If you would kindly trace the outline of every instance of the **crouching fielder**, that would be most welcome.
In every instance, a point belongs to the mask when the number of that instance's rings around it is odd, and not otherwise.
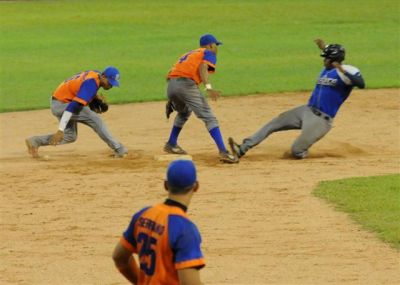
[[[119,86],[119,71],[115,67],[109,66],[102,72],[91,70],[79,73],[66,80],[59,85],[51,97],[51,109],[52,113],[59,121],[59,125],[57,133],[31,137],[25,140],[29,153],[34,159],[39,157],[38,151],[39,147],[53,145],[73,143],[77,139],[78,131],[77,123],[85,124],[94,130],[97,134],[114,152],[114,157],[123,157],[127,155],[128,151],[123,145],[112,136],[99,114],[108,110],[108,105],[103,101],[103,97],[97,94],[100,87],[106,90]],[[100,106],[93,106],[92,103],[96,103]]]

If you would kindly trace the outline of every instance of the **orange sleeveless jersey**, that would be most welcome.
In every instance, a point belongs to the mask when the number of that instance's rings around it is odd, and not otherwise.
[[[134,215],[129,226],[121,238],[120,243],[127,249],[134,253],[138,253],[140,266],[138,284],[141,285],[159,285],[163,284],[168,285],[180,285],[177,270],[188,268],[200,268],[205,265],[202,253],[200,249],[201,238],[196,226],[190,221],[183,210],[177,207],[164,204],[160,204],[153,207],[143,209]]]
[[[85,106],[89,103],[80,98],[76,97],[79,91],[82,84],[85,80],[92,79],[96,81],[97,87],[100,84],[99,73],[95,71],[86,71],[77,74],[66,80],[59,85],[53,94],[53,97],[57,98],[60,101],[66,103],[73,101],[77,101]]]
[[[200,48],[195,50],[194,50],[182,55],[172,68],[167,77],[172,78],[182,77],[189,78],[193,80],[199,85],[202,81],[199,72],[199,67],[202,62],[208,63],[210,73],[214,72],[215,68],[215,55],[211,55],[209,51],[204,48]]]

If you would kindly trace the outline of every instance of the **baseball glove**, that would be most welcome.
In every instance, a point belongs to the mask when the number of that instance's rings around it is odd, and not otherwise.
[[[172,102],[170,101],[169,100],[166,104],[165,114],[167,119],[169,119],[169,118],[171,114],[174,110],[174,107]]]
[[[109,107],[108,103],[106,101],[104,96],[99,94],[97,94],[89,104],[89,108],[93,111],[100,114],[108,111]]]

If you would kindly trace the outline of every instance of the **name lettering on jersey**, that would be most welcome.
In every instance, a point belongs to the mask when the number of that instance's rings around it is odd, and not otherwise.
[[[147,218],[140,217],[138,220],[138,223],[140,227],[143,227],[148,229],[152,231],[158,233],[156,234],[162,235],[165,229],[165,226],[158,224],[152,220]]]
[[[330,78],[325,76],[323,77],[322,77],[318,79],[318,83],[317,84],[329,86],[336,86],[337,82],[337,79],[333,78]]]

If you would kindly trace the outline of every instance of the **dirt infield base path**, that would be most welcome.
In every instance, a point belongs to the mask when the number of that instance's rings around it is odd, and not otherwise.
[[[399,89],[355,91],[342,108],[330,133],[313,147],[309,158],[301,161],[289,159],[284,155],[299,131],[282,132],[274,135],[247,154],[238,165],[223,165],[218,162],[215,147],[204,126],[198,119],[192,118],[182,132],[179,144],[192,155],[198,167],[201,190],[194,198],[189,213],[202,233],[207,266],[201,272],[204,284],[400,284],[399,252],[377,239],[375,235],[362,229],[345,214],[310,194],[319,181],[351,177],[399,173],[400,151]],[[113,265],[111,254],[115,245],[133,213],[143,207],[163,200],[165,196],[162,186],[167,161],[157,161],[153,157],[161,154],[172,123],[164,120],[164,102],[112,106],[104,118],[113,134],[130,148],[130,156],[125,159],[111,159],[106,145],[86,126],[80,126],[78,141],[66,146],[40,148],[40,155],[49,155],[48,159],[33,160],[27,155],[23,139],[29,136],[50,133],[56,130],[57,123],[48,110],[0,114],[1,133],[0,180],[1,193],[0,284],[126,284]],[[223,98],[219,101],[210,103],[218,118],[225,138],[231,135],[239,140],[252,133],[281,112],[306,102],[309,94],[290,93],[266,96],[251,96],[239,98]]]

